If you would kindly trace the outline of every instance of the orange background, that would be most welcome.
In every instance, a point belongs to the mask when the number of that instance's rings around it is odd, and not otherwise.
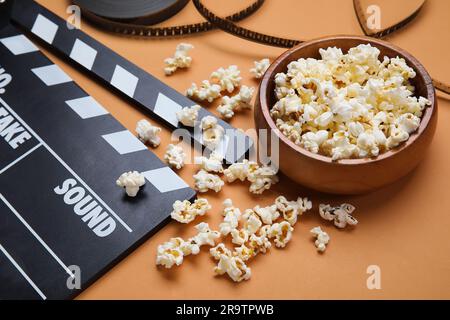
[[[449,139],[450,99],[440,94],[438,127],[435,139],[423,163],[408,177],[384,189],[368,195],[347,197],[320,194],[294,184],[282,175],[280,183],[261,196],[252,196],[248,191],[248,185],[237,183],[225,186],[219,194],[206,194],[214,209],[196,222],[205,221],[216,228],[221,220],[222,201],[229,196],[240,209],[269,205],[280,193],[291,199],[301,196],[311,197],[315,208],[302,217],[296,226],[292,240],[285,250],[272,249],[268,254],[259,256],[248,264],[252,269],[252,280],[237,284],[224,277],[215,277],[213,271],[214,263],[205,249],[200,255],[186,258],[182,266],[171,270],[161,270],[155,266],[155,253],[157,245],[175,236],[188,237],[194,235],[193,224],[186,226],[173,222],[155,235],[79,296],[80,299],[301,299],[331,298],[335,299],[450,298],[450,156]],[[246,85],[258,86],[248,71],[256,60],[267,57],[273,61],[284,49],[268,47],[239,39],[220,31],[216,31],[181,39],[159,40],[129,38],[107,33],[93,27],[83,20],[81,29],[182,93],[192,83],[207,79],[210,73],[219,67],[237,64],[240,68]],[[305,39],[334,34],[362,34],[350,0],[268,0],[259,11],[241,23],[243,26],[274,35]],[[450,83],[448,56],[450,49],[450,2],[446,0],[429,0],[415,21],[405,29],[388,38],[414,55],[423,63],[433,77]],[[133,131],[138,120],[149,117],[76,70],[50,55],[71,77],[110,111],[120,122]],[[353,229],[339,230],[319,217],[317,207],[319,203],[339,204],[347,201],[357,207],[355,217],[361,222]],[[165,78],[163,71],[163,59],[172,55],[180,41],[192,43],[196,48],[191,52],[194,61],[190,69]],[[422,0],[364,0],[363,4],[379,4],[382,10],[382,22],[385,27],[412,12]],[[317,254],[309,230],[318,224],[331,235],[331,241],[325,254]],[[204,3],[222,15],[245,7],[251,0],[231,0],[225,2],[208,0]],[[201,17],[191,3],[177,15],[163,24],[170,25],[200,21]],[[381,290],[369,290],[366,286],[368,265],[378,265],[381,269]],[[238,114],[230,123],[234,126],[245,130],[254,127],[252,112]],[[66,9],[69,1],[40,0],[38,1],[62,17],[67,17]],[[170,140],[170,130],[163,129],[161,146],[154,151],[161,159]],[[190,164],[181,170],[180,175],[192,186],[196,167]],[[207,107],[215,113],[215,105]]]

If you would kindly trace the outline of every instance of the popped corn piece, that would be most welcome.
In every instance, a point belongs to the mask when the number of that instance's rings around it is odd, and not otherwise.
[[[225,96],[222,99],[221,105],[218,106],[217,111],[221,114],[224,119],[230,119],[234,116],[237,111],[244,109],[251,109],[251,105],[250,103],[253,97],[254,92],[255,88],[250,88],[246,86],[242,86],[239,93],[233,97]]]
[[[329,242],[330,238],[328,234],[325,232],[319,227],[316,227],[310,230],[310,231],[316,238],[315,245],[316,247],[319,252],[323,252],[326,250],[326,246]]]
[[[216,240],[220,237],[220,233],[218,231],[214,231],[210,229],[209,224],[203,222],[194,227],[198,230],[198,234],[191,239],[200,247],[206,245],[208,245],[214,248]]]
[[[217,118],[211,116],[207,116],[202,119],[200,127],[202,130],[202,136],[204,144],[210,149],[214,150],[218,147],[224,136],[225,132],[224,128],[218,124]]]
[[[275,242],[276,247],[280,248],[284,248],[291,239],[292,237],[293,227],[291,226],[289,222],[285,221],[282,222],[273,224],[270,228],[268,236],[270,238],[275,238],[274,242]]]
[[[231,231],[232,243],[238,245],[242,245],[248,241],[250,236],[248,231],[245,229],[234,229],[232,230]]]
[[[167,268],[171,268],[175,265],[179,266],[182,264],[184,255],[179,246],[176,242],[180,240],[175,238],[170,240],[170,241],[158,246],[157,250],[156,265],[161,265]]]
[[[164,60],[166,66],[164,69],[165,74],[168,76],[173,74],[177,69],[182,68],[187,68],[191,65],[192,59],[187,53],[195,47],[190,44],[185,43],[181,43],[176,46],[176,51],[173,57]]]
[[[216,152],[212,152],[209,158],[205,157],[195,157],[194,162],[195,160],[195,164],[199,165],[201,169],[202,169],[208,172],[221,173],[223,172],[223,158],[220,154]]]
[[[260,217],[259,216],[255,211],[251,209],[246,209],[242,217],[243,225],[244,229],[246,229],[250,235],[256,233],[261,226],[262,226],[262,222]]]
[[[141,186],[145,185],[145,177],[140,173],[136,171],[131,171],[129,172],[123,173],[116,182],[117,186],[124,188],[126,192],[129,197],[136,197],[137,194]]]
[[[319,149],[322,144],[328,139],[328,131],[324,130],[320,130],[316,132],[308,132],[302,135],[300,145],[307,150],[314,153],[319,153]]]
[[[191,107],[186,107],[176,113],[177,119],[185,126],[190,127],[194,127],[198,118],[198,113],[201,108],[199,105],[195,105]]]
[[[218,265],[214,268],[214,272],[219,275],[223,275],[223,274],[227,273],[230,278],[235,282],[239,282],[250,279],[251,275],[251,269],[245,264],[243,260],[238,257],[230,257],[226,255],[221,255],[219,261]]]
[[[307,199],[308,198],[303,198],[299,197],[296,201],[289,201],[283,196],[279,196],[275,201],[275,205],[277,209],[283,214],[283,218],[293,226],[296,224],[298,216],[301,215],[308,210],[312,209],[312,202]]]
[[[224,243],[221,243],[216,246],[210,249],[210,254],[216,261],[220,260],[221,255],[225,255],[229,257],[233,256],[232,255],[232,252],[226,247]]]
[[[236,180],[244,181],[246,180],[249,173],[249,172],[253,172],[260,167],[259,166],[256,162],[245,160],[244,158],[243,162],[231,164],[228,168],[224,170],[224,175],[228,183],[234,182]]]
[[[255,61],[254,64],[254,68],[252,68],[250,69],[250,73],[257,79],[261,79],[269,67],[270,65],[270,60],[266,58],[259,61]]]
[[[221,91],[228,91],[229,93],[233,92],[238,86],[239,88],[242,78],[240,75],[240,71],[236,65],[230,65],[227,69],[223,68],[219,68],[219,69],[212,73],[210,77],[211,81],[218,83],[221,87]]]
[[[319,209],[320,216],[324,219],[330,221],[334,221],[334,225],[339,228],[345,228],[347,224],[351,225],[355,225],[359,222],[350,214],[356,209],[353,205],[349,204],[343,204],[339,206],[335,207],[331,207],[330,205],[320,204]]]
[[[261,219],[263,223],[267,225],[271,225],[275,220],[279,218],[280,214],[277,210],[276,204],[271,206],[263,207],[258,206],[254,207],[253,211],[255,211]]]
[[[259,168],[253,172],[249,173],[247,178],[251,183],[249,191],[254,194],[262,194],[266,190],[270,189],[270,187],[278,182],[277,172],[272,168],[268,166],[264,166]]]
[[[391,133],[388,139],[387,140],[387,146],[390,150],[398,146],[403,142],[409,139],[409,134],[405,131],[399,128],[391,128]]]
[[[216,99],[221,96],[221,86],[216,84],[212,84],[207,80],[203,80],[199,88],[195,83],[192,83],[191,87],[187,89],[186,94],[189,97],[195,100],[202,101],[206,101],[210,103],[214,101]]]
[[[197,174],[193,176],[195,181],[195,189],[200,192],[203,193],[207,192],[210,190],[214,190],[215,192],[219,192],[222,188],[224,184],[224,183],[219,176],[212,174],[209,173],[204,170],[200,170]]]
[[[266,253],[268,249],[272,248],[271,247],[271,244],[269,239],[267,235],[260,235],[252,234],[249,241],[248,246],[254,251],[254,255],[261,253]]]
[[[243,262],[247,261],[256,255],[255,251],[251,248],[247,247],[244,243],[240,246],[235,248],[234,256],[238,257],[238,258],[242,259]]]
[[[224,220],[219,226],[220,230],[219,231],[221,234],[225,236],[232,232],[232,230],[237,228],[241,217],[241,211],[237,208],[234,207],[232,202],[231,199],[226,199],[223,204],[224,204],[224,209],[222,215],[224,216]]]
[[[197,216],[201,216],[205,215],[207,211],[211,209],[211,207],[207,200],[208,199],[198,198],[192,204],[187,200],[181,201],[177,200],[173,205],[173,210],[171,213],[171,217],[175,220],[181,223],[189,223],[193,221]]]
[[[182,147],[171,144],[169,144],[166,152],[164,156],[164,160],[173,168],[180,169],[185,166],[185,162],[186,155]]]
[[[200,246],[196,243],[194,238],[191,238],[186,241],[182,242],[179,247],[182,252],[183,252],[184,256],[191,255],[198,255],[200,251]]]
[[[153,147],[157,147],[160,145],[161,141],[159,135],[161,131],[161,128],[151,125],[151,123],[144,119],[138,122],[136,127],[136,131],[138,135],[138,138],[144,143],[145,143],[149,142]]]

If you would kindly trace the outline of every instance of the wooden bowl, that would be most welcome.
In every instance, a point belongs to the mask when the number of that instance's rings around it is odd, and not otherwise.
[[[255,122],[259,136],[259,129],[272,130],[272,134],[279,139],[279,168],[288,177],[300,184],[319,191],[337,194],[359,194],[369,192],[396,181],[407,174],[417,166],[424,156],[431,142],[435,132],[437,121],[437,103],[431,78],[423,66],[409,53],[387,42],[372,38],[359,36],[335,36],[317,39],[303,43],[289,50],[280,56],[270,67],[261,82],[255,107]],[[419,129],[405,142],[395,149],[386,152],[374,158],[352,159],[333,161],[328,157],[310,152],[292,142],[277,129],[269,111],[276,102],[274,76],[280,72],[286,72],[289,63],[300,58],[313,58],[320,59],[319,48],[337,47],[346,52],[351,48],[363,43],[377,47],[381,52],[380,57],[403,57],[409,66],[416,70],[417,76],[411,80],[416,89],[415,95],[425,97],[433,103],[424,111]],[[261,140],[259,147],[265,149],[266,154],[270,154],[271,140],[269,136],[266,145],[261,145]]]

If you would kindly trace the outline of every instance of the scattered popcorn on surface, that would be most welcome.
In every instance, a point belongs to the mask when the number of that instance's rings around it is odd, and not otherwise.
[[[249,239],[250,236],[248,231],[245,229],[235,229],[231,230],[232,243],[238,245],[242,245],[246,243]]]
[[[261,208],[260,206],[257,206],[252,210],[256,212],[261,219],[263,223],[267,225],[270,225],[281,216],[277,209],[276,205],[272,205],[270,206]]]
[[[184,255],[180,248],[180,244],[177,244],[178,240],[174,238],[170,240],[170,241],[158,246],[157,250],[156,265],[161,265],[167,268],[171,268],[175,265],[179,266],[182,264]]]
[[[129,197],[136,197],[137,194],[141,186],[145,185],[145,177],[140,173],[136,171],[131,171],[129,172],[123,173],[116,182],[117,186],[124,188],[125,188],[126,192]]]
[[[136,127],[136,131],[138,135],[138,138],[144,143],[150,143],[152,147],[157,147],[160,145],[161,141],[159,135],[161,131],[161,128],[151,125],[147,120],[143,119],[138,122]]]
[[[209,224],[203,222],[194,227],[198,232],[198,233],[194,238],[193,236],[193,241],[200,247],[206,245],[213,247],[216,245],[215,243],[218,238],[220,238],[220,234],[218,231],[214,231],[210,229]]]
[[[245,229],[246,229],[250,235],[256,233],[258,230],[262,225],[263,224],[259,216],[255,211],[251,209],[246,209],[242,217],[244,230]]]
[[[326,250],[326,246],[328,243],[330,239],[329,235],[325,232],[319,227],[316,227],[310,230],[310,231],[316,238],[315,245],[317,249],[319,252],[323,252]]]
[[[202,193],[208,192],[210,190],[214,190],[215,192],[219,192],[222,188],[224,184],[223,180],[218,176],[213,174],[211,174],[204,170],[200,170],[198,173],[193,176],[194,177],[195,187],[196,190]]]
[[[240,71],[236,65],[230,65],[227,69],[221,68],[211,74],[210,79],[214,82],[219,84],[221,88],[221,91],[226,91],[232,93],[236,88],[240,86],[242,78],[240,75]]]
[[[195,83],[192,83],[191,87],[186,91],[186,95],[191,98],[198,101],[206,101],[210,103],[221,96],[221,86],[217,84],[212,84],[207,80],[203,80],[199,88]]]
[[[423,110],[432,103],[423,97],[414,97],[414,88],[409,80],[417,75],[406,63],[404,59],[384,57],[383,61],[379,60],[380,50],[368,44],[361,44],[345,54],[338,48],[320,49],[321,60],[309,58],[291,62],[286,73],[280,73],[275,76],[277,102],[270,111],[278,129],[293,142],[311,152],[326,155],[336,161],[341,159],[373,157],[398,146],[418,129]]]
[[[171,213],[171,217],[178,222],[187,224],[195,220],[196,217],[205,215],[207,211],[211,209],[211,207],[207,199],[202,198],[198,198],[192,204],[187,200],[181,201],[177,200],[173,205],[173,210]]]
[[[253,172],[260,167],[259,166],[256,162],[245,160],[244,158],[243,162],[234,163],[224,170],[224,175],[226,179],[229,183],[233,182],[237,180],[244,181],[247,179],[249,172]]]
[[[195,163],[196,164],[200,166],[200,168],[208,172],[218,173],[222,173],[223,171],[223,157],[219,154],[216,152],[212,152],[209,158],[205,157],[195,157],[194,161]]]
[[[250,73],[255,77],[253,78],[259,79],[263,77],[263,76],[270,66],[270,60],[266,58],[259,61],[255,61],[254,64],[254,68],[252,68],[250,69]]]
[[[290,224],[289,222],[285,221],[282,222],[273,224],[270,228],[268,236],[270,238],[274,238],[274,240],[276,247],[280,248],[284,248],[291,239],[292,237],[293,228]]]
[[[260,253],[266,253],[268,249],[272,248],[271,247],[271,244],[269,239],[267,235],[265,234],[260,235],[252,234],[250,237],[249,243],[249,247],[253,250],[255,256],[256,255]]]
[[[182,147],[171,144],[169,144],[166,152],[164,156],[164,160],[173,168],[180,169],[184,166],[185,162],[186,155]]]
[[[250,279],[251,275],[251,270],[244,262],[241,258],[237,257],[231,257],[223,254],[220,257],[218,265],[214,268],[214,272],[219,275],[227,274],[233,281],[237,282],[241,282],[241,281]]]
[[[185,126],[190,127],[194,127],[198,118],[198,113],[201,108],[200,106],[196,105],[195,105],[191,107],[186,107],[176,113],[177,118],[179,122],[180,122]]]
[[[235,248],[234,255],[235,256],[239,257],[243,261],[247,261],[254,257],[256,255],[255,251],[251,248],[247,247],[244,243],[240,246]]]
[[[243,162],[231,164],[228,168],[224,170],[224,174],[226,181],[230,183],[240,179],[241,181],[248,180],[251,184],[249,190],[252,193],[256,194],[260,194],[269,189],[274,184],[278,182],[277,172],[273,168],[266,166],[261,167],[255,162],[243,160]]]
[[[218,124],[217,118],[211,116],[207,116],[202,119],[200,127],[202,130],[202,136],[204,145],[210,149],[214,150],[218,147],[224,136],[225,132],[224,128]]]
[[[312,202],[307,199],[308,198],[303,198],[299,197],[296,201],[289,201],[283,196],[279,196],[275,201],[275,205],[278,211],[279,211],[283,214],[283,218],[293,226],[297,223],[297,219],[299,215],[301,215],[308,210],[312,209]]]
[[[173,57],[165,59],[165,66],[164,71],[167,76],[172,75],[177,69],[182,68],[187,68],[191,65],[192,59],[187,53],[195,47],[190,44],[185,43],[181,43],[176,47],[176,51]]]
[[[320,204],[319,209],[320,216],[324,219],[330,221],[334,221],[334,225],[339,228],[345,228],[347,224],[355,226],[358,222],[351,214],[355,209],[354,205],[348,204],[343,204],[339,206],[335,207],[331,207],[330,205]]]
[[[246,109],[251,109],[251,105],[250,103],[253,97],[255,89],[246,86],[242,86],[239,93],[233,97],[225,96],[222,98],[222,102],[220,106],[218,106],[217,110],[222,117],[226,119],[231,119],[235,114],[235,112]]]
[[[249,173],[247,178],[251,183],[249,191],[254,194],[262,194],[265,190],[269,190],[274,183],[275,185],[278,181],[277,172],[272,168],[268,166],[264,166],[259,168],[253,172]]]
[[[182,264],[184,256],[199,254],[201,246],[210,246],[210,254],[218,263],[214,270],[217,275],[227,274],[232,280],[238,282],[249,279],[251,275],[251,269],[245,264],[259,254],[265,254],[274,245],[279,248],[284,248],[292,238],[293,226],[297,221],[297,216],[301,215],[312,207],[312,203],[306,198],[299,197],[296,201],[289,201],[283,196],[279,196],[272,205],[265,207],[256,206],[252,209],[246,209],[242,215],[240,210],[234,206],[231,199],[226,199],[223,203],[224,209],[222,214],[224,218],[217,231],[212,230],[208,224],[203,222],[195,226],[197,234],[186,241],[181,238],[173,238],[158,247],[157,252],[157,265],[162,265],[168,268]],[[172,217],[181,222],[188,223],[194,220],[196,216],[205,214],[211,207],[206,199],[197,199],[193,204],[188,201],[175,201]],[[344,204],[335,208],[329,206],[321,205],[320,210],[321,215],[326,214],[328,220],[337,219],[340,224],[343,214],[337,211],[342,210],[348,217],[355,208],[350,205]],[[315,244],[318,251],[323,252],[330,239],[327,233],[316,227],[310,231],[316,238]],[[235,246],[229,249],[223,242],[217,243],[221,237],[231,236],[231,241]]]
[[[230,257],[232,256],[232,252],[222,243],[221,243],[216,246],[210,249],[210,254],[215,260],[219,261],[222,254]]]
[[[237,208],[234,207],[232,202],[231,199],[226,199],[223,204],[224,205],[224,209],[222,214],[224,218],[223,222],[219,225],[220,230],[219,230],[221,234],[225,236],[229,234],[235,229],[238,227],[239,221],[241,217],[241,211]]]

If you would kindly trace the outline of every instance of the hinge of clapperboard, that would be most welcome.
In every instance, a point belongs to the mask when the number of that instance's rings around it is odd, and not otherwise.
[[[0,0],[0,10],[2,17],[0,27],[10,23],[17,27],[33,39],[60,56],[68,63],[72,64],[89,76],[98,81],[107,88],[133,104],[139,107],[155,120],[160,122],[172,130],[179,129],[184,129],[180,135],[185,139],[187,134],[193,146],[197,149],[205,150],[207,155],[211,152],[204,144],[200,130],[185,127],[178,123],[175,115],[174,108],[178,110],[182,107],[189,107],[196,104],[183,95],[177,92],[145,71],[80,30],[68,30],[66,21],[53,13],[33,0]],[[222,144],[224,160],[225,164],[231,164],[249,157],[254,144],[251,138],[239,130],[236,129],[218,117],[218,122],[227,131]],[[146,88],[147,97],[139,96],[135,93],[130,94],[114,85],[113,79],[109,78],[110,71],[103,66],[107,62],[114,66],[125,65],[125,74],[133,76],[133,72],[139,75],[138,83]],[[98,51],[97,59],[104,59],[102,68],[88,68],[71,57],[70,52],[67,51],[68,43],[83,40],[90,46]],[[60,25],[59,32],[63,32],[68,41],[62,45],[57,42],[49,42],[33,32],[31,22],[38,15],[44,15],[46,20],[50,17],[50,23]],[[209,115],[217,117],[202,107],[198,114],[200,119]],[[152,90],[160,91],[158,92],[148,93]]]

